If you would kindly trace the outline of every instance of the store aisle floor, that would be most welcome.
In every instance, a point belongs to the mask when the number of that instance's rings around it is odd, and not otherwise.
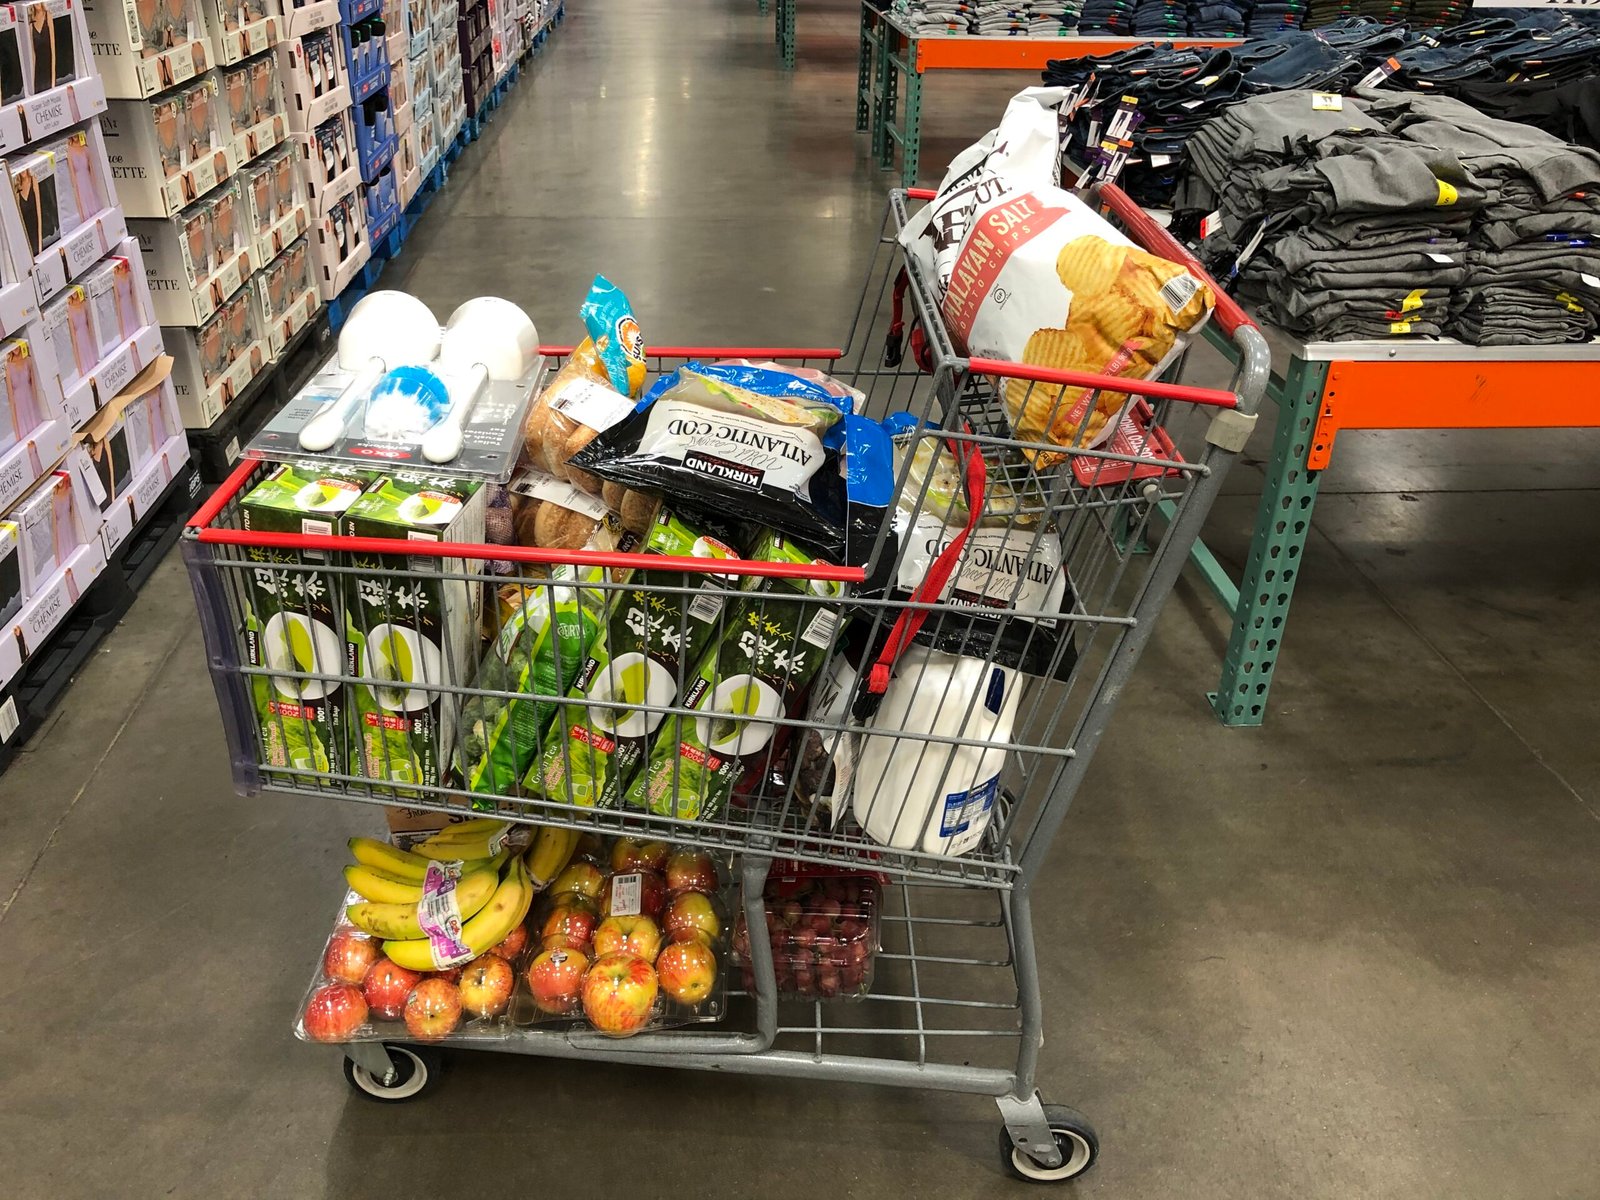
[[[1600,740],[1595,739],[1600,507],[1593,436],[1344,435],[1324,490],[1266,729],[1228,732],[1206,710],[1225,627],[1203,593],[1186,582],[1168,610],[1056,847],[1036,908],[1049,1017],[1040,1078],[1047,1100],[1079,1106],[1099,1125],[1105,1152],[1078,1194],[1144,1200],[1591,1197],[1600,1160],[1600,1031],[1591,1014],[1600,986]],[[0,1194],[11,1200],[132,1197],[720,1196],[989,1197],[1024,1193],[999,1173],[995,1108],[983,1099],[462,1054],[426,1103],[385,1108],[353,1097],[331,1051],[297,1044],[288,1027],[331,917],[346,836],[378,826],[374,810],[299,799],[234,797],[187,586],[175,555],[0,786]],[[852,135],[855,13],[840,0],[803,0],[800,71],[785,75],[752,0],[572,0],[568,21],[461,164],[390,279],[447,313],[462,298],[495,291],[528,306],[548,341],[577,338],[575,307],[596,270],[626,286],[653,341],[827,343],[841,337],[890,178],[869,167]],[[1020,80],[992,76],[930,83],[927,163],[984,131]],[[1243,557],[1261,474],[1244,465],[1215,513],[1210,536],[1226,561]]]

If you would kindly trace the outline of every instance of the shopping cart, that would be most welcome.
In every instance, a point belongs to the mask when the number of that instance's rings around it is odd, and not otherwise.
[[[1215,318],[1239,347],[1243,364],[1230,392],[1158,383],[1132,383],[958,355],[945,332],[932,289],[916,262],[904,260],[895,236],[929,193],[894,191],[845,349],[654,348],[649,365],[658,374],[692,359],[753,358],[822,369],[861,392],[873,417],[906,412],[896,483],[901,529],[940,524],[969,545],[1023,547],[1019,562],[964,562],[947,595],[903,574],[915,539],[880,535],[861,566],[797,565],[479,544],[397,543],[244,530],[239,499],[267,467],[246,462],[197,513],[183,542],[238,787],[671,840],[735,861],[748,937],[748,987],[730,990],[724,1026],[650,1030],[622,1042],[579,1029],[511,1029],[472,1046],[571,1058],[907,1086],[995,1096],[1003,1161],[1016,1176],[1065,1181],[1087,1169],[1098,1150],[1090,1125],[1072,1110],[1044,1104],[1035,1086],[1042,1009],[1031,905],[1050,844],[1246,433],[1268,371],[1261,334],[1219,290]],[[515,785],[488,793],[394,769],[384,738],[338,768],[287,751],[307,731],[273,726],[308,720],[305,707],[274,705],[263,715],[255,693],[288,680],[291,691],[394,687],[368,660],[251,666],[253,574],[290,550],[318,564],[326,584],[339,589],[491,590],[496,583],[570,602],[580,589],[601,613],[630,589],[666,615],[660,635],[688,638],[689,610],[712,623],[705,644],[717,644],[741,622],[760,632],[804,631],[806,654],[788,654],[771,683],[790,703],[760,720],[728,722],[733,755],[749,730],[761,748],[730,790],[713,795],[683,755],[652,758],[644,809]],[[873,872],[886,882],[877,978],[866,998],[852,1003],[780,998],[764,926],[763,889],[775,859]],[[462,714],[483,701],[549,703],[560,714],[518,761],[557,763],[556,778],[574,777],[573,719],[611,730],[695,723],[705,712],[686,703],[693,662],[679,662],[667,698],[589,695],[562,707],[562,695],[486,688],[443,667],[418,694],[452,717],[439,723],[433,757],[446,764],[469,736]],[[905,669],[908,645],[958,641],[983,674],[1023,662],[1009,686],[1024,690],[1003,736],[970,721],[984,690],[944,695],[956,731],[886,726],[867,700],[876,683]],[[1094,449],[1017,441],[1006,420],[1005,388],[1046,391],[1108,385],[1140,396],[1108,444]],[[917,820],[909,838],[898,807],[908,803],[908,778],[954,794],[973,787],[957,764],[1003,752],[1002,781],[978,808],[965,807],[959,826],[983,828],[979,842],[964,854],[930,850]],[[376,1098],[409,1099],[427,1083],[431,1049],[410,1042],[356,1042],[343,1046],[351,1082]],[[830,808],[805,768],[867,722],[897,767],[856,775],[853,793]],[[870,659],[827,712],[807,711],[804,701],[817,664],[850,642]],[[1114,187],[1096,194],[1109,215],[1146,247],[1201,272],[1181,247]],[[1030,453],[1059,454],[1055,470],[1034,470]],[[500,605],[487,603],[486,636],[497,634]],[[728,682],[713,670],[704,682],[714,693]],[[908,331],[917,332],[921,354],[907,353]]]

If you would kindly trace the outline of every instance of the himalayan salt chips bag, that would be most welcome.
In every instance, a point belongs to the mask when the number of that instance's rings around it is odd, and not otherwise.
[[[1157,374],[1210,315],[1215,299],[1210,289],[1181,265],[1140,249],[1074,195],[1052,187],[1008,184],[992,201],[979,208],[956,257],[943,303],[944,317],[957,346],[969,355],[1140,380]],[[1130,397],[1125,393],[1005,379],[1004,402],[1019,440],[1092,448],[1111,436]],[[1029,452],[1038,469],[1052,468],[1065,456]]]

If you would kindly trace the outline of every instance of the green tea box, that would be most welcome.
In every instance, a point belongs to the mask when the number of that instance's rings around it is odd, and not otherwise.
[[[342,675],[345,662],[340,580],[324,568],[332,559],[324,553],[253,546],[244,551],[252,566],[246,574],[249,606],[244,633],[247,661],[254,666],[304,675]],[[338,679],[308,679],[290,675],[250,675],[265,766],[345,773],[345,707],[348,700]],[[370,473],[314,461],[278,465],[240,501],[242,527],[245,531],[328,536],[337,532],[337,519],[355,503],[372,479]]]
[[[345,661],[349,672],[359,678],[351,700],[352,726],[360,746],[356,769],[367,778],[433,787],[444,783],[455,739],[459,694],[437,690],[439,685],[465,687],[475,668],[480,590],[466,577],[479,573],[480,560],[399,553],[350,552],[350,563],[359,569],[346,579]],[[482,543],[487,495],[479,482],[412,472],[398,472],[376,479],[339,519],[340,533],[357,537],[387,539],[413,544],[428,541]]]

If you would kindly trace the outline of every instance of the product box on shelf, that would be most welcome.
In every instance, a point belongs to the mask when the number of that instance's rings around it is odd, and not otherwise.
[[[10,632],[9,624],[20,608],[24,599],[20,545],[20,531],[14,521],[0,519],[0,639],[7,643],[14,643],[15,638],[4,636]],[[0,687],[8,682],[11,674],[7,673],[0,677]],[[0,673],[6,670],[5,656],[0,655]],[[14,650],[13,654],[20,658],[20,650]]]
[[[372,183],[364,185],[365,200],[370,241],[376,246],[397,226],[400,210],[395,169],[392,163],[383,169]]]
[[[393,681],[396,686],[355,685],[347,707],[361,750],[359,772],[369,778],[437,787],[447,772],[455,734],[456,694],[430,690],[426,685],[464,686],[477,664],[477,588],[462,580],[414,581],[388,575],[396,560],[388,556],[351,553],[350,564],[362,572],[346,586],[347,621],[344,661],[364,677]],[[418,541],[475,542],[483,537],[486,493],[478,482],[400,472],[377,479],[339,519],[338,533],[347,536]],[[441,559],[438,566],[447,574],[465,575],[470,564],[460,559]]]
[[[136,239],[129,237],[114,247],[114,254],[84,276],[84,283],[69,285],[43,309],[40,323],[60,380],[64,412],[74,428],[80,427],[162,353],[162,342]]]
[[[33,6],[21,4],[0,8],[0,154],[11,154],[26,144],[60,132],[106,110],[105,86],[94,69],[87,29],[80,6],[67,6],[64,0]]]
[[[112,98],[144,98],[186,82],[208,70],[214,60],[198,0],[83,0],[95,64]]]
[[[237,170],[238,162],[224,101],[214,76],[209,75],[151,100],[114,100],[102,121],[106,148],[122,207],[132,217],[172,216],[210,191]]]
[[[55,384],[56,370],[49,348],[37,325],[24,326],[23,335],[0,342],[0,387],[4,388],[3,409],[8,418],[0,421],[0,511],[7,509],[37,480],[57,462],[68,447],[73,430],[61,410],[59,389]]]
[[[100,130],[93,122],[62,137],[37,144],[28,154],[9,160],[10,195],[23,236],[11,241],[18,253],[33,252],[32,262],[13,263],[14,270],[31,272],[35,296],[41,304],[54,296],[72,279],[80,275],[126,235],[126,223],[107,176],[107,159]]]
[[[338,25],[340,18],[338,0],[316,0],[312,3],[293,3],[284,5],[282,40],[298,39],[306,34]]]
[[[98,534],[98,514],[83,473],[70,459],[44,479],[6,515],[18,525],[25,598],[15,621],[25,656],[35,655],[105,566],[106,560]],[[30,577],[30,570],[48,569]]]
[[[319,288],[323,301],[330,301],[337,297],[371,256],[371,243],[366,221],[365,206],[358,192],[351,192],[335,203],[327,213],[314,221],[313,264],[316,270]]]
[[[156,505],[189,456],[187,442],[178,413],[170,379],[163,376],[157,384],[142,386],[136,383],[130,390],[131,399],[121,416],[134,457],[131,484],[102,513],[100,536],[105,553],[109,558]],[[136,458],[146,441],[155,450],[146,462]]]
[[[198,328],[162,327],[165,350],[173,357],[172,383],[185,425],[192,428],[208,428],[220,413],[260,373],[270,359],[269,348],[261,330],[256,302],[249,286],[242,286],[237,293],[227,298],[208,322]]]
[[[320,29],[301,37],[280,43],[275,52],[285,95],[290,128],[297,134],[303,134],[322,125],[336,114],[350,107],[351,99],[347,69],[343,59],[342,41],[333,30]]]
[[[392,161],[397,146],[397,135],[387,92],[380,92],[357,105],[353,111],[353,118],[362,180],[371,181]]]
[[[409,63],[403,56],[392,63],[389,87],[389,106],[398,115],[399,110],[408,106],[411,99],[411,75]]]
[[[360,182],[360,170],[350,109],[344,109],[307,134],[295,134],[292,141],[300,158],[300,172],[313,218],[328,213],[342,200],[356,190]]]
[[[252,165],[240,175],[255,247],[251,263],[258,268],[279,256],[287,246],[307,232],[311,218],[295,150],[292,146],[283,146]]]
[[[264,55],[219,71],[220,85],[236,162],[242,166],[284,142],[289,134],[287,110],[273,55]]]
[[[239,178],[234,178],[173,218],[134,220],[129,224],[138,239],[157,318],[162,325],[198,326],[205,324],[252,273],[254,241],[246,199]]]
[[[354,24],[340,25],[344,51],[349,73],[349,84],[353,101],[358,103],[387,87],[390,74],[390,64],[385,41],[380,35],[381,19],[370,18]]]
[[[392,119],[396,141],[395,153],[398,161],[412,124],[414,110],[412,104],[408,101],[394,108]],[[391,89],[391,95],[395,94]]]
[[[423,175],[430,173],[437,164],[440,156],[440,146],[438,140],[438,128],[430,108],[426,110],[419,107],[411,132],[415,143],[417,156]]]
[[[321,299],[311,261],[311,251],[308,239],[301,239],[288,246],[282,255],[266,264],[251,281],[256,294],[261,326],[266,332],[271,359],[275,362],[290,339],[304,327],[321,306]]]
[[[202,7],[219,66],[234,64],[269,49],[282,38],[282,17],[278,0],[202,0]]]

